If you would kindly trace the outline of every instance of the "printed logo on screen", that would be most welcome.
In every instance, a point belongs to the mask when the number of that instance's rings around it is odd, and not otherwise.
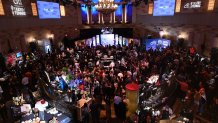
[[[13,16],[25,16],[26,14],[26,12],[24,6],[22,2],[22,0],[13,0],[11,7],[12,12]]]
[[[44,8],[44,11],[47,12],[54,12],[54,10],[50,8]]]
[[[161,6],[158,8],[163,9],[168,9],[170,7],[168,6]]]
[[[184,6],[184,8],[200,8],[201,6],[201,1],[198,1],[194,2],[186,3]]]

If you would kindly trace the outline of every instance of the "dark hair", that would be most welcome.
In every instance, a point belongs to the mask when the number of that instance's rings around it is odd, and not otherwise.
[[[88,107],[88,104],[86,103],[84,103],[84,107]]]

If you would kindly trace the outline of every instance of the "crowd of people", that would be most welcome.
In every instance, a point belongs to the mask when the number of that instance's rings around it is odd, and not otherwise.
[[[8,77],[0,82],[1,89],[2,87],[0,103],[0,113],[3,120],[6,120],[8,115],[5,111],[8,101],[12,100],[12,97],[16,97],[22,95],[25,101],[33,105],[35,104],[32,92],[37,90],[38,77],[40,76],[40,72],[47,71],[52,82],[53,81],[59,81],[57,88],[67,92],[68,90],[72,91],[71,97],[72,99],[72,103],[76,103],[79,99],[83,98],[80,92],[76,94],[73,87],[78,87],[80,91],[89,88],[90,92],[90,96],[93,96],[93,101],[89,106],[85,103],[83,113],[83,122],[88,123],[90,114],[93,123],[99,123],[100,119],[100,112],[102,108],[102,99],[106,104],[106,118],[109,122],[111,118],[111,105],[114,105],[115,114],[119,122],[140,122],[144,123],[153,121],[151,120],[153,116],[149,112],[145,115],[141,115],[136,118],[127,118],[126,113],[128,110],[127,105],[125,101],[126,97],[125,92],[125,85],[129,83],[135,83],[141,85],[147,82],[148,78],[153,75],[159,75],[159,84],[163,83],[166,79],[166,75],[170,74],[173,70],[175,74],[175,81],[179,83],[179,87],[177,98],[185,101],[190,104],[185,107],[200,115],[204,114],[206,108],[211,111],[213,111],[214,118],[216,118],[218,107],[218,92],[215,90],[218,88],[217,79],[217,74],[218,70],[216,64],[210,62],[208,58],[200,56],[197,52],[190,52],[188,48],[169,47],[163,50],[164,51],[152,50],[146,51],[144,47],[136,44],[131,44],[128,46],[98,46],[94,47],[76,46],[74,48],[54,49],[49,54],[45,54],[38,52],[34,52],[35,60],[27,60],[26,57],[29,54],[23,54],[23,62],[19,66],[18,62],[15,66],[7,66],[1,63],[0,70],[0,77],[2,78],[8,74]],[[160,119],[169,119],[169,115],[165,115],[165,113],[161,111]],[[80,80],[80,82],[74,81],[66,81],[63,75],[70,77],[68,80]],[[110,58],[109,62],[106,61]]]

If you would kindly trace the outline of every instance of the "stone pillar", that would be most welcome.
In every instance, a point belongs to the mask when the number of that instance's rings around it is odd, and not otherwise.
[[[126,13],[125,4],[122,4],[122,23],[126,23],[125,22]]]
[[[101,14],[102,13],[98,12],[98,23],[101,24],[102,23],[101,20]]]
[[[113,13],[110,13],[110,23],[112,23],[113,17]]]
[[[92,17],[91,10],[91,6],[87,5],[87,24],[92,24]]]
[[[92,15],[91,6],[88,6],[89,14],[89,24],[92,24]]]
[[[112,22],[114,25],[115,21],[115,12],[113,12],[112,15]]]
[[[101,24],[105,23],[103,21],[103,14],[101,13],[99,13],[100,19],[100,24]]]

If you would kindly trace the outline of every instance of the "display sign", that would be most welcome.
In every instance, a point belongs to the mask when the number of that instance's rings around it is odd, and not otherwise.
[[[200,8],[202,3],[200,2],[202,1],[196,1],[194,2],[190,2],[185,4],[184,7],[185,8]]]
[[[37,16],[38,15],[36,5],[36,3],[31,3],[32,11],[33,16]]]
[[[22,2],[22,0],[13,0],[11,6],[10,5],[11,11],[13,16],[26,16],[27,15],[26,12],[25,8]]]
[[[205,3],[208,3],[204,0],[182,0],[181,3],[182,4],[181,7],[181,13],[186,13],[199,12],[203,12],[203,11],[207,10],[207,4]]]
[[[2,3],[2,0],[0,0],[0,15],[5,15],[4,10]]]
[[[175,5],[175,0],[158,0],[154,1],[154,7],[153,16],[172,16],[174,15]]]
[[[51,2],[37,1],[37,4],[39,16],[40,19],[47,19],[56,18],[60,18],[60,7],[58,6],[61,6],[57,3]]]

